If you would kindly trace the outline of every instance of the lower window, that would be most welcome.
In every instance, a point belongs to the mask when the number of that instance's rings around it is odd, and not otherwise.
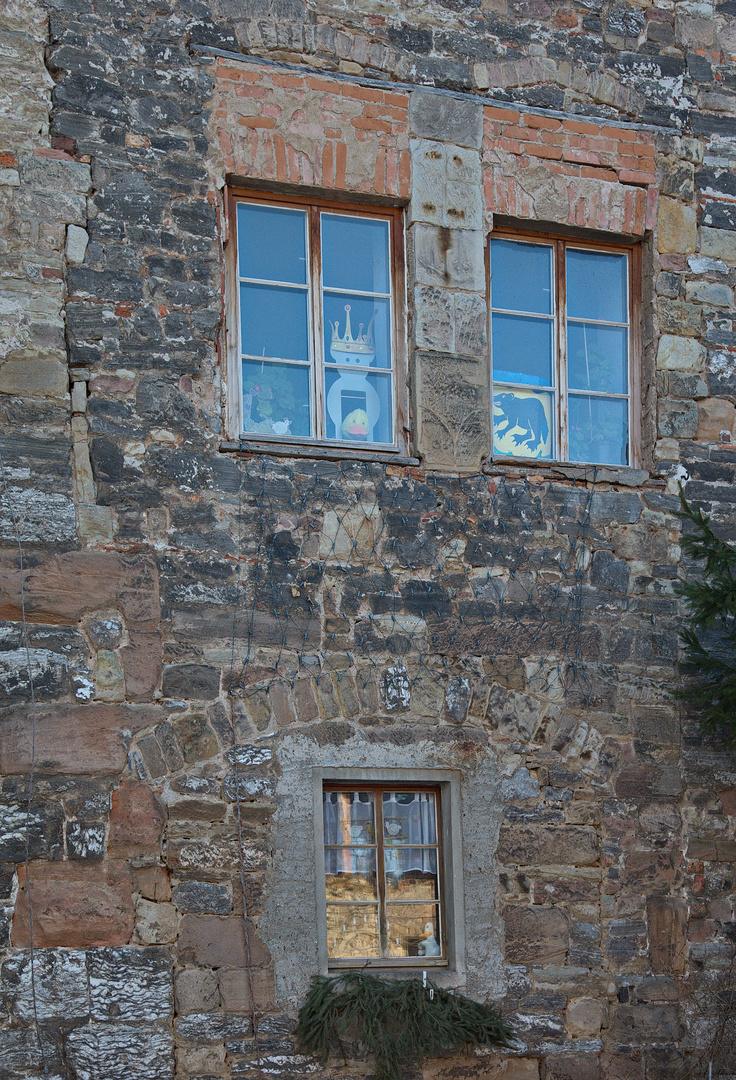
[[[362,966],[447,966],[447,954],[443,892],[443,860],[440,786],[325,783],[323,791],[323,816],[327,955],[329,967]]]
[[[493,408],[493,455],[621,466],[631,465],[636,457],[638,411],[636,399],[636,330],[635,307],[638,249],[588,244],[579,241],[494,234],[490,241]]]

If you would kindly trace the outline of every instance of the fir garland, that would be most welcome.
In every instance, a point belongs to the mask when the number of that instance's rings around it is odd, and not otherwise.
[[[677,591],[687,601],[692,623],[681,630],[680,637],[685,653],[683,668],[695,676],[691,683],[675,693],[678,698],[688,701],[699,710],[700,727],[703,733],[716,733],[728,749],[736,749],[736,549],[716,536],[704,511],[689,505],[680,487],[681,508],[677,515],[693,526],[693,532],[682,534],[681,545],[684,553],[692,559],[704,561],[702,577],[679,585]]]
[[[374,1055],[376,1080],[401,1080],[425,1060],[443,1052],[484,1045],[509,1046],[513,1034],[495,1007],[477,1003],[459,994],[452,994],[427,981],[426,988],[419,979],[387,980],[360,972],[348,972],[336,978],[315,976],[299,1016],[295,1037],[301,1048],[325,1061],[331,1050],[344,1052],[345,1042],[359,1042],[365,1050]]]

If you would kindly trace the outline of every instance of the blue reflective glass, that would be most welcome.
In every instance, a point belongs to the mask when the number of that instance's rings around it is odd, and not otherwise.
[[[241,326],[241,349],[243,354],[255,356],[305,361],[309,359],[308,335],[307,292],[300,290],[253,284],[240,284]]]
[[[244,360],[242,364],[243,384],[243,431],[284,437],[289,436],[309,437],[312,433],[310,410],[310,368],[287,364],[250,360]]]
[[[568,248],[566,269],[567,285],[567,314],[571,318],[618,322],[627,322],[627,256],[602,252],[577,250]]]
[[[628,393],[628,377],[627,346],[628,330],[624,327],[608,326],[597,324],[569,322],[568,327],[568,385],[571,389],[590,390],[606,393],[623,394]]]
[[[568,401],[569,431],[569,459],[573,461],[598,464],[628,465],[628,404],[626,400],[601,398],[584,395],[570,394]]]
[[[258,205],[240,202],[237,209],[239,276],[272,281],[280,281],[305,284],[307,279],[306,246],[306,215],[305,211]]]
[[[342,215],[322,214],[322,261],[323,283],[325,287],[369,292],[390,293],[389,252],[389,222],[385,220],[358,218]]]
[[[551,386],[553,382],[553,322],[548,319],[493,313],[492,320],[492,341],[493,381],[513,382],[539,386]]]
[[[553,249],[549,246],[497,239],[491,241],[491,302],[493,307],[515,311],[551,314],[553,299],[552,283]]]

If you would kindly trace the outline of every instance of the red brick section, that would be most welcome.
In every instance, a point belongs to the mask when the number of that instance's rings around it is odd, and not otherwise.
[[[656,215],[656,185],[654,155],[654,133],[598,123],[594,120],[563,119],[487,106],[484,113],[484,144],[483,151],[485,195],[488,209],[497,213],[523,217],[535,217],[534,197],[525,181],[525,171],[543,166],[547,173],[562,177],[567,189],[567,212],[565,224],[637,235],[653,227]]]
[[[403,198],[409,196],[409,156],[407,126],[408,98],[406,94],[348,84],[324,77],[283,73],[220,61],[217,70],[214,120],[226,174]]]
[[[92,865],[70,862],[35,862],[30,864],[30,879],[32,891],[34,942],[36,947],[120,946],[130,941],[134,923],[131,873],[125,862],[111,861]],[[18,868],[19,885],[12,925],[12,944],[17,947],[29,947],[30,941],[25,865]]]

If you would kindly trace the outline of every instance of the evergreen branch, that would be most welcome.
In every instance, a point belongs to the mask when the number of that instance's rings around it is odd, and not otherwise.
[[[681,546],[687,555],[704,563],[702,579],[679,584],[677,591],[687,602],[692,624],[681,629],[680,638],[684,651],[683,669],[695,676],[691,683],[676,693],[676,697],[689,703],[698,711],[700,728],[703,733],[717,734],[726,748],[736,749],[736,549],[715,535],[711,527],[710,520],[699,507],[690,507],[680,486],[681,510],[676,513],[681,520],[690,522],[695,531],[682,536]]]
[[[331,1050],[342,1051],[346,1041],[360,1043],[365,1050],[374,1055],[376,1080],[401,1080],[425,1060],[445,1051],[485,1045],[509,1046],[513,1034],[495,1007],[478,1003],[461,995],[454,995],[428,982],[425,987],[418,979],[388,981],[360,972],[348,972],[337,978],[315,976],[299,1016],[295,1037],[301,1048],[325,1062]]]

